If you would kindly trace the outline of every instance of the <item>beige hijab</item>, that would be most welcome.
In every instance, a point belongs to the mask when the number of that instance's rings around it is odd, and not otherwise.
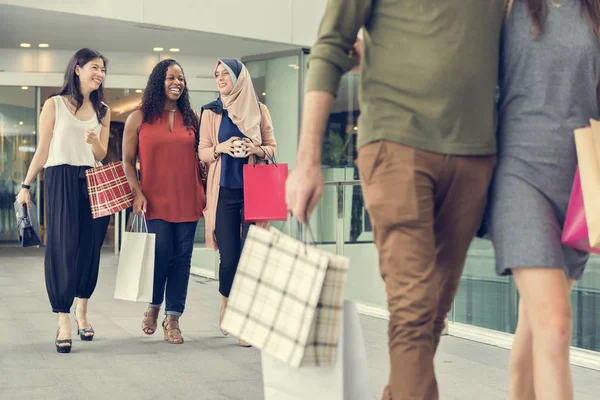
[[[221,100],[223,104],[223,108],[228,111],[228,116],[244,135],[251,139],[256,144],[262,144],[262,137],[260,128],[261,118],[261,113],[258,100],[255,91],[250,74],[245,65],[242,64],[241,72],[238,77],[232,76],[234,84],[232,91],[227,95],[220,94]],[[219,59],[215,69],[222,63],[227,67],[228,66]]]

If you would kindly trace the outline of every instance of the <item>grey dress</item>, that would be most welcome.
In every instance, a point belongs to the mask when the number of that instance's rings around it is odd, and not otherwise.
[[[548,3],[549,12],[543,35],[536,39],[532,37],[533,27],[525,3],[520,0],[516,0],[503,32],[501,52],[498,143],[498,164],[491,190],[490,204],[486,219],[487,228],[495,249],[496,259],[496,272],[501,275],[510,274],[512,268],[539,267],[562,268],[570,279],[580,279],[589,255],[561,245],[561,235],[577,163],[573,131],[588,124],[590,118],[598,118],[599,110],[597,90],[600,79],[600,43],[584,19],[578,0],[562,1],[563,7],[557,8]]]

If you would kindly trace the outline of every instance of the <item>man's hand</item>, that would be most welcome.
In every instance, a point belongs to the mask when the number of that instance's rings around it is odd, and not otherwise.
[[[324,186],[324,179],[321,167],[321,155],[324,132],[326,127],[333,101],[333,94],[325,91],[309,91],[305,94],[304,103],[304,110],[296,163],[286,183],[286,200],[288,208],[301,223],[307,223],[313,210],[323,194]]]
[[[350,50],[349,56],[354,58],[354,66],[351,70],[351,72],[358,72],[360,69],[360,67],[362,60],[364,52],[364,45],[362,39],[358,38],[357,38],[353,46],[353,50]]]
[[[286,184],[286,200],[288,208],[297,219],[302,223],[307,223],[314,209],[322,196],[324,189],[324,179],[320,163],[309,161],[299,161],[294,167],[291,174],[288,178]]]

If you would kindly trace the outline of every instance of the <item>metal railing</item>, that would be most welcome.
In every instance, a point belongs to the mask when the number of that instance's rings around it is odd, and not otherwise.
[[[337,205],[335,234],[336,254],[340,255],[344,255],[344,244],[345,246],[344,234],[345,224],[344,226],[345,211],[344,188],[348,186],[356,186],[360,185],[360,180],[346,180],[344,181],[329,181],[325,182],[325,186],[331,186],[335,187],[336,193]]]

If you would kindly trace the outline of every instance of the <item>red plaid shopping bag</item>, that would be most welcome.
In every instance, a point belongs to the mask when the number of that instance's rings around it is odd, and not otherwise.
[[[114,214],[130,207],[133,203],[133,195],[130,187],[127,181],[121,162],[112,162],[105,165],[97,166],[86,171],[86,178],[92,214],[94,219]]]

